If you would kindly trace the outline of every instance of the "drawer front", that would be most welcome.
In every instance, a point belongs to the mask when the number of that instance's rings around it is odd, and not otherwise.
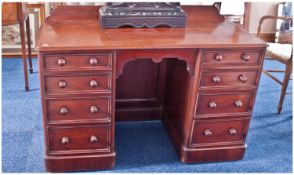
[[[110,93],[111,91],[111,73],[99,73],[101,74],[90,75],[68,76],[47,76],[45,79],[46,93],[50,95],[57,94],[61,95],[66,94],[71,94],[92,93]]]
[[[232,70],[228,71],[214,71],[209,72],[203,71],[201,77],[200,88],[222,88],[239,87],[243,87],[247,86],[256,87],[258,82],[257,83],[258,74],[259,76],[258,70],[248,71],[241,71]]]
[[[261,52],[259,51],[239,51],[235,50],[237,51],[204,51],[203,58],[203,64],[249,64],[260,64],[261,54]]]
[[[254,97],[254,93],[235,93],[231,94],[201,94],[198,96],[197,115],[203,115],[208,114],[212,115],[212,114],[216,115],[221,114],[244,113],[250,113],[252,109],[252,105]]]
[[[111,119],[111,97],[96,97],[98,98],[84,99],[53,99],[47,100],[47,111],[48,121],[49,123],[60,122],[80,122],[85,120],[98,121],[110,121]]]
[[[55,154],[70,153],[83,153],[96,151],[99,152],[110,152],[110,126],[104,125],[100,125],[99,126],[95,126],[73,127],[51,127],[48,129],[49,139],[49,147],[52,154],[57,153]]]
[[[99,69],[99,70],[103,69],[107,69],[109,70],[112,66],[112,54],[110,53],[99,53],[101,54],[85,55],[48,55],[44,56],[44,66],[45,70],[50,71],[55,71],[78,70],[95,70]]]
[[[191,146],[195,146],[203,144],[230,144],[238,142],[240,143],[244,141],[248,124],[249,124],[248,120],[242,119],[244,120],[230,120],[222,121],[210,120],[206,120],[194,121],[193,123],[193,127],[191,141]]]

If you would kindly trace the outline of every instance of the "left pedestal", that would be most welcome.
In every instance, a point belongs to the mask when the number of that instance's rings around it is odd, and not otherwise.
[[[53,172],[98,170],[111,169],[115,164],[114,135],[114,94],[112,93],[116,83],[113,79],[113,52],[100,52],[74,53],[63,52],[55,53],[51,52],[39,54],[40,77],[45,140],[46,149],[45,164],[47,171]]]

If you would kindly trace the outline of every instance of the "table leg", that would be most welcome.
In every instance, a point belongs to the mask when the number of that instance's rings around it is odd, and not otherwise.
[[[29,70],[32,75],[33,71],[32,64],[31,47],[31,37],[30,30],[30,26],[29,15],[26,20],[26,31],[27,37],[28,43],[27,41],[28,46],[28,50],[29,64]]]
[[[20,24],[19,22],[20,30],[21,42],[22,56],[23,68],[24,74],[25,86],[25,90],[28,91],[29,91],[28,73],[27,69],[26,54],[26,48],[25,37],[24,24],[22,21]]]

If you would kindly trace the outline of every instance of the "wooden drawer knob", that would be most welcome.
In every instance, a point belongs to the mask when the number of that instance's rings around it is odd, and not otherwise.
[[[246,61],[249,61],[250,59],[250,55],[246,54],[242,54],[241,58]]]
[[[229,134],[232,135],[236,135],[237,133],[236,129],[232,128],[229,129]]]
[[[58,58],[58,65],[60,66],[64,66],[66,64],[66,60],[64,58],[60,58],[59,60]]]
[[[216,83],[220,83],[221,81],[220,77],[218,76],[213,76],[212,79],[213,82]]]
[[[223,56],[220,54],[216,54],[214,57],[215,60],[218,61],[222,61],[223,60]]]
[[[89,60],[90,65],[92,65],[93,66],[98,64],[98,62],[97,58],[90,58],[90,62]]]
[[[90,82],[90,86],[93,87],[93,88],[98,86],[98,84],[96,80],[91,80]]]
[[[95,143],[99,140],[98,139],[97,137],[93,135],[93,136],[90,137],[90,141],[91,143]]]
[[[212,135],[212,131],[208,129],[207,129],[205,130],[204,130],[203,134],[205,134],[203,135],[207,137]]]
[[[241,100],[237,100],[234,102],[236,107],[239,108],[241,108],[243,106],[243,102]]]
[[[239,81],[242,81],[240,82],[244,83],[249,79],[244,75],[240,75],[239,77]]]
[[[61,88],[65,88],[66,86],[66,81],[62,80],[59,82],[59,87]]]
[[[98,111],[98,107],[96,106],[91,106],[90,108],[90,112],[93,114],[97,113]]]
[[[214,102],[209,102],[208,106],[210,107],[208,108],[215,109],[217,106],[218,105]]]
[[[62,139],[61,143],[64,144],[68,144],[69,142],[69,138],[67,137],[62,137]]]
[[[61,107],[60,110],[60,114],[62,115],[66,115],[68,112],[68,108],[66,107]]]

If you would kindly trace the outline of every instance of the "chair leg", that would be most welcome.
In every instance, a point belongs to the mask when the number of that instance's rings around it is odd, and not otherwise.
[[[31,74],[33,73],[32,62],[31,47],[31,37],[30,30],[30,26],[29,15],[26,20],[26,31],[27,37],[28,43],[27,41],[28,46],[28,50],[29,64],[29,70]]]
[[[25,86],[25,90],[28,91],[29,91],[29,87],[28,74],[27,66],[26,57],[26,47],[25,38],[24,23],[20,22],[22,23],[19,24],[20,28],[21,43],[22,55],[23,68],[24,74]]]
[[[283,103],[287,88],[289,80],[291,75],[292,69],[292,63],[290,64],[286,64],[286,71],[285,73],[283,82],[282,87],[281,94],[278,106],[278,114],[280,114],[280,111],[281,113]]]

